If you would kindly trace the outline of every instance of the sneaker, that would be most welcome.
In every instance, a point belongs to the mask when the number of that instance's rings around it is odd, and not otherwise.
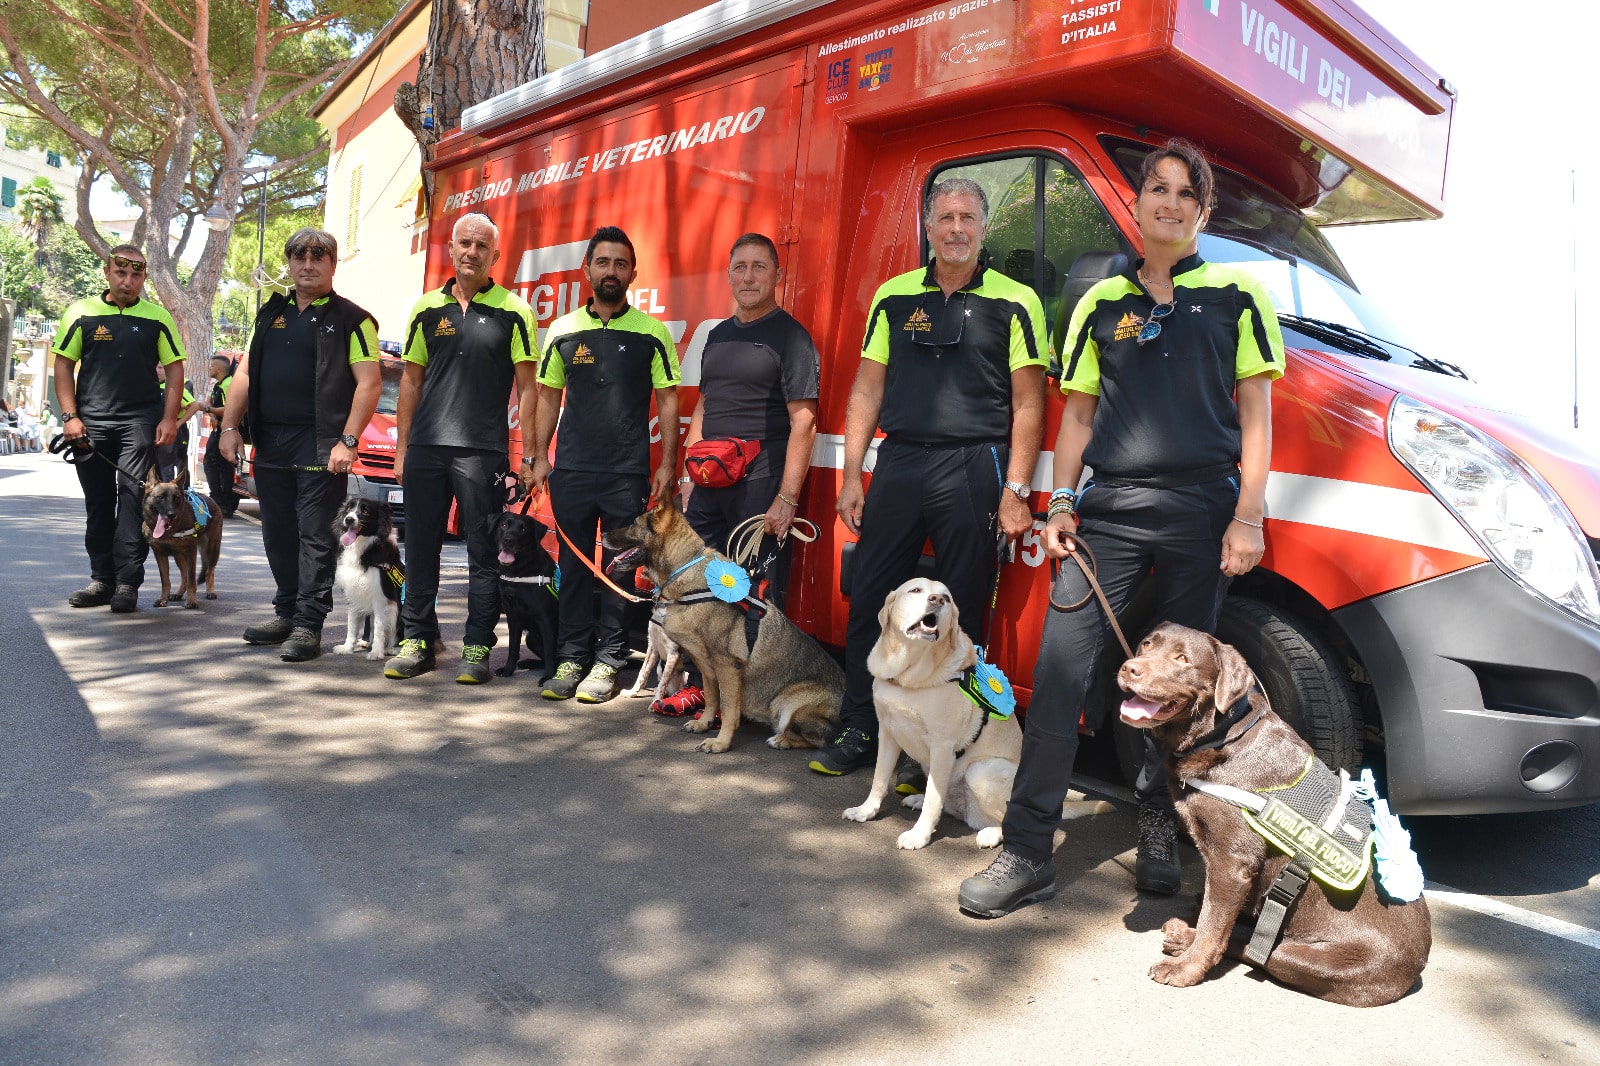
[[[125,584],[118,584],[109,600],[110,610],[114,613],[130,613],[137,610],[138,590],[136,586]]]
[[[584,668],[577,662],[563,661],[557,667],[554,675],[544,685],[541,694],[545,700],[567,700],[575,694],[584,675]]]
[[[1160,895],[1173,895],[1181,888],[1181,869],[1176,843],[1176,829],[1173,810],[1163,804],[1147,800],[1140,804],[1138,812],[1138,844],[1135,872],[1135,882],[1137,890]]]
[[[581,703],[602,703],[614,697],[619,689],[617,678],[619,669],[606,663],[596,661],[576,691],[576,698]]]
[[[902,795],[920,795],[926,791],[927,777],[921,767],[909,755],[902,753],[896,768],[896,793]]]
[[[1056,894],[1054,863],[1048,859],[1036,864],[1009,850],[1002,850],[985,870],[964,880],[960,887],[958,902],[961,911],[980,917],[995,918],[1004,916],[1025,903],[1048,900]]]
[[[270,622],[249,626],[243,633],[243,639],[248,643],[255,645],[276,645],[284,643],[292,634],[294,627],[290,619],[276,615]]]
[[[490,681],[491,675],[487,662],[491,649],[485,645],[464,645],[461,652],[459,668],[456,681],[463,684],[482,684]],[[511,653],[515,657],[515,648]]]
[[[391,679],[408,679],[435,669],[435,652],[433,646],[426,640],[411,638],[401,640],[398,654],[388,660],[385,667],[384,676]]]
[[[837,734],[828,747],[809,763],[809,767],[814,771],[831,776],[843,776],[863,767],[871,766],[875,763],[877,746],[873,736],[856,727],[845,727]]]
[[[282,645],[281,658],[287,662],[305,662],[316,658],[322,653],[320,631],[297,625]]]
[[[700,686],[686,685],[675,693],[653,701],[650,706],[651,713],[665,717],[683,717],[705,708],[705,699],[703,690]]]
[[[113,592],[111,583],[99,580],[92,580],[88,585],[70,594],[68,601],[70,606],[74,608],[84,608],[104,606],[110,602]]]

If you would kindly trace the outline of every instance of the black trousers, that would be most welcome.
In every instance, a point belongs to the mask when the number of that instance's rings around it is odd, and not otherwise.
[[[1121,612],[1154,567],[1157,597],[1156,619],[1212,632],[1230,580],[1220,569],[1222,538],[1236,507],[1239,486],[1233,478],[1168,490],[1088,484],[1079,502],[1080,534],[1096,555],[1098,580],[1114,610]],[[1003,825],[1006,847],[1037,863],[1049,857],[1079,742],[1078,723],[1101,653],[1123,655],[1097,602],[1072,612],[1048,611],[1033,679],[1033,701],[1027,712],[1021,759]],[[1151,736],[1145,735],[1145,756],[1134,792],[1139,799],[1169,802],[1163,759]],[[1067,559],[1061,566],[1053,594],[1059,602],[1077,602],[1090,592],[1078,565]],[[1136,643],[1140,634],[1129,632],[1128,639]]]
[[[501,477],[508,468],[507,456],[501,452],[444,446],[417,446],[407,449],[404,466],[406,582],[402,610],[404,636],[436,643],[441,639],[436,610],[441,550],[452,498],[457,502],[459,527],[466,540],[468,555],[468,608],[463,645],[495,646],[500,609],[497,551],[489,536],[489,523],[504,507],[506,496]]]
[[[85,431],[97,452],[140,480],[134,481],[120,473],[102,459],[92,456],[74,466],[84,493],[86,515],[85,548],[89,558],[91,578],[111,584],[141,586],[144,574],[144,563],[149,549],[141,528],[144,480],[154,461],[154,426],[145,424],[125,425],[85,425]]]
[[[214,427],[207,439],[203,462],[210,495],[225,516],[232,516],[239,504],[239,497],[235,490],[235,469],[220,453],[220,435]]]
[[[981,645],[997,559],[998,511],[1009,447],[1002,443],[928,446],[886,439],[881,445],[863,509],[861,537],[853,553],[850,604],[845,653],[846,687],[841,714],[841,726],[858,728],[876,736],[877,722],[867,658],[881,632],[877,617],[887,594],[913,576],[925,541],[932,541],[938,578],[950,589],[964,633]]]
[[[277,589],[272,603],[275,614],[299,626],[319,632],[332,607],[332,588],[340,549],[331,523],[347,496],[348,475],[333,475],[327,472],[268,467],[257,462],[254,472],[262,525],[263,548]]]
[[[156,447],[156,465],[159,477],[164,481],[170,481],[174,479],[177,470],[186,466],[188,459],[188,452],[190,437],[188,426],[185,424],[180,426],[175,441],[170,445]]]
[[[559,555],[560,576],[558,656],[562,662],[576,662],[586,667],[596,661],[620,668],[628,659],[626,623],[628,602],[598,582],[589,569],[562,540]],[[649,501],[649,477],[557,470],[550,473],[549,485],[554,519],[565,534],[578,548],[592,551],[597,535],[629,524],[644,511]],[[634,571],[608,573],[608,577],[623,589],[633,589]],[[602,564],[608,566],[616,553],[605,551]]]

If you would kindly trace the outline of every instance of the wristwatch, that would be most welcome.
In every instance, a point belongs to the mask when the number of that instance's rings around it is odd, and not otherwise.
[[[1030,488],[1026,483],[1020,482],[1005,482],[1003,487],[1018,497],[1024,504],[1028,503],[1030,492]]]
[[[349,448],[357,448],[359,444],[359,438],[354,435],[348,434],[343,434],[340,438],[340,443]]]

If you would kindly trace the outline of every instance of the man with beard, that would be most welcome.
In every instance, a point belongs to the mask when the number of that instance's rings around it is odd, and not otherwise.
[[[665,324],[629,305],[626,292],[637,275],[633,244],[620,228],[607,226],[595,231],[583,260],[594,294],[587,304],[556,321],[549,329],[539,371],[539,392],[533,444],[523,457],[523,482],[533,492],[549,481],[553,517],[568,539],[580,546],[594,543],[597,524],[603,532],[626,525],[642,512],[651,499],[669,491],[677,468],[679,368],[674,343]],[[564,540],[560,556],[561,587],[557,670],[541,693],[545,699],[602,703],[616,694],[618,669],[627,661],[626,601],[610,590],[602,591],[596,635],[595,578]],[[651,398],[653,393],[662,434],[662,457],[652,476],[649,463]],[[547,453],[559,419],[562,424],[553,469]],[[633,578],[630,573],[617,576],[625,587]],[[562,419],[563,398],[572,417]]]
[[[423,295],[414,308],[404,351],[405,366],[398,397],[395,475],[406,488],[405,559],[407,568],[400,651],[386,663],[385,677],[407,679],[433,669],[440,635],[436,609],[442,541],[454,497],[468,552],[468,610],[456,682],[481,685],[491,679],[487,659],[495,642],[500,610],[497,552],[489,534],[489,520],[504,508],[508,442],[507,405],[515,382],[524,426],[532,420],[535,386],[534,324],[530,305],[489,276],[499,258],[498,229],[486,215],[474,212],[462,216],[454,225],[449,250],[455,275],[440,288]]]

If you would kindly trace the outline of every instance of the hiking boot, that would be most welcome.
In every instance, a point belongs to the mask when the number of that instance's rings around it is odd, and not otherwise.
[[[1135,873],[1135,883],[1138,890],[1160,895],[1174,895],[1181,886],[1181,869],[1176,843],[1176,828],[1172,809],[1163,804],[1147,800],[1140,804],[1138,812],[1138,844]]]
[[[297,625],[281,646],[281,659],[287,662],[305,662],[316,658],[322,653],[320,631]]]
[[[1009,850],[1002,850],[986,869],[964,880],[960,887],[958,903],[961,910],[978,917],[995,918],[1002,917],[1025,903],[1048,900],[1056,894],[1054,863],[1048,859],[1036,864]]]
[[[70,594],[68,601],[70,606],[74,608],[84,608],[104,606],[110,602],[113,593],[113,589],[110,583],[96,579],[91,581],[88,585]]]
[[[584,675],[584,668],[578,662],[564,661],[558,665],[554,674],[544,685],[541,694],[545,700],[567,700],[575,694]]]
[[[703,690],[700,686],[686,685],[675,693],[653,701],[650,706],[651,713],[665,717],[683,717],[705,708],[705,699]]]
[[[606,663],[595,662],[576,691],[576,698],[581,703],[602,703],[614,697],[618,690],[618,669]]]
[[[384,676],[391,679],[408,679],[435,669],[435,653],[433,645],[429,642],[421,639],[410,638],[401,640],[398,654],[388,660],[385,667]]]
[[[249,626],[243,633],[243,639],[248,643],[255,645],[276,645],[284,643],[292,634],[294,627],[290,619],[276,615],[270,622]]]
[[[461,652],[459,669],[455,681],[464,684],[483,684],[490,680],[491,674],[487,661],[491,650],[487,645],[464,645]],[[517,650],[513,649],[511,655],[515,657]]]
[[[902,753],[896,767],[896,782],[895,792],[901,795],[920,795],[926,791],[927,778],[925,772],[909,755]]]
[[[830,776],[841,776],[849,774],[860,768],[872,766],[876,759],[877,746],[874,738],[863,730],[853,727],[845,727],[835,736],[829,746],[808,764],[811,770]]]
[[[129,613],[137,611],[138,587],[127,584],[118,584],[109,600],[110,611],[114,613]]]

